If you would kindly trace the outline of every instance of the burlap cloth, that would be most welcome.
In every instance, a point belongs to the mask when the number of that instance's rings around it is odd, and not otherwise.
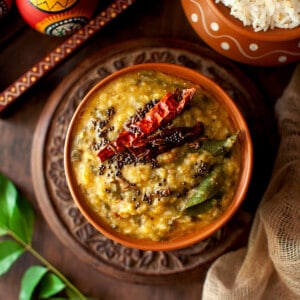
[[[298,65],[289,84],[280,98],[276,101],[275,110],[280,136],[280,143],[271,179],[266,191],[256,212],[251,230],[247,247],[226,254],[218,259],[210,268],[204,283],[203,294],[203,300],[211,299],[216,300],[237,299],[241,300],[248,299],[281,300],[300,299],[300,65]]]

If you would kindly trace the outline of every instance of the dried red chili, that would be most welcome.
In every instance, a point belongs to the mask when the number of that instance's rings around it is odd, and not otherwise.
[[[127,149],[136,157],[141,157],[147,160],[154,158],[160,154],[170,150],[183,144],[191,142],[202,135],[204,127],[202,122],[198,122],[195,126],[191,127],[178,127],[164,128],[143,139],[139,139],[133,146]]]
[[[174,93],[169,92],[155,105],[147,112],[144,118],[132,124],[125,130],[120,133],[116,140],[107,144],[103,149],[99,151],[98,156],[102,162],[106,160],[115,154],[122,152],[126,148],[133,147],[135,142],[136,142],[142,138],[147,136],[153,132],[161,126],[169,122],[182,112],[185,107],[190,101],[196,92],[196,88],[189,88],[181,91],[181,93],[176,92]]]

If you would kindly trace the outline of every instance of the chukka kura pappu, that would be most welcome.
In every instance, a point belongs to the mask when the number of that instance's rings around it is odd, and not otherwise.
[[[235,130],[229,115],[222,105],[200,86],[181,78],[155,70],[139,70],[134,72],[124,74],[103,86],[93,94],[93,97],[84,108],[72,129],[69,153],[72,173],[79,188],[80,195],[91,209],[113,229],[124,235],[139,239],[154,241],[167,241],[179,236],[185,235],[209,224],[223,214],[231,201],[239,181],[241,160],[240,146],[237,138],[239,133]]]

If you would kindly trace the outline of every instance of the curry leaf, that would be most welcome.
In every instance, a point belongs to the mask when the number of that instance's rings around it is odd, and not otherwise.
[[[6,234],[10,226],[11,217],[12,217],[14,210],[16,206],[17,196],[17,191],[14,185],[11,181],[1,174],[0,175],[0,225],[1,235]]]
[[[10,240],[5,240],[0,243],[0,276],[4,274],[9,270],[12,265],[22,254],[25,251],[23,247],[14,241]]]
[[[8,230],[9,231],[20,239],[27,243],[31,243],[33,228],[34,218],[34,214],[32,209],[28,202],[21,196],[18,193],[16,188],[12,182],[1,174],[0,175],[0,235],[8,234]]]
[[[15,186],[10,180],[0,173],[0,236],[8,235],[14,240],[0,240],[0,275],[5,274],[26,249],[45,266],[32,266],[25,272],[22,278],[20,291],[19,300],[30,300],[34,294],[40,293],[40,297],[51,297],[64,290],[68,296],[68,299],[86,300],[87,298],[60,272],[33,248],[31,244],[34,226],[34,212],[29,202],[24,198],[19,195]],[[67,298],[58,297],[55,299],[67,299]],[[37,291],[38,287],[41,290]]]
[[[48,299],[55,300],[66,300],[70,298],[58,297],[52,297]],[[74,300],[76,299],[78,298],[74,298]]]
[[[27,269],[22,278],[21,283],[21,287],[19,296],[19,300],[30,300],[32,297],[33,293],[37,286],[40,282],[43,276],[47,273],[48,269],[42,266],[32,266]]]
[[[66,288],[65,291],[68,296],[68,299],[75,300],[75,299],[77,300],[78,298],[78,297],[77,293],[75,293],[72,289]],[[88,298],[80,298],[78,299],[86,300],[90,298]]]
[[[4,230],[4,229],[0,227],[0,237],[7,234],[7,230]],[[1,222],[1,221],[0,220],[0,222]],[[1,226],[1,225],[0,224],[0,226]]]
[[[52,273],[47,273],[42,279],[40,287],[40,290],[39,294],[40,298],[44,298],[45,299],[55,295],[64,289],[66,285],[65,284],[59,277]]]
[[[187,201],[184,208],[185,209],[192,207],[201,203],[213,197],[218,193],[220,192],[220,189],[224,180],[224,175],[223,170],[221,165],[218,165],[201,181],[199,185],[194,191],[192,195]]]
[[[210,198],[212,199],[208,199],[203,202],[191,207],[187,208],[186,210],[186,214],[191,215],[191,216],[201,214],[206,212],[214,207],[216,207],[218,203],[218,202],[217,198]]]
[[[32,237],[34,224],[34,213],[32,208],[25,198],[19,195],[18,196],[17,201],[17,205],[16,205],[11,218],[10,227],[11,231],[22,240],[27,243],[31,244]]]
[[[201,147],[201,149],[205,150],[213,154],[214,155],[223,155],[227,153],[231,150],[237,139],[239,132],[236,133],[224,139],[220,140],[208,139],[203,141],[203,143]]]

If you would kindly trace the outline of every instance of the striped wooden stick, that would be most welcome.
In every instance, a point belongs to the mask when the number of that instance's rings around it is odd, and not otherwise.
[[[65,59],[85,42],[97,33],[98,31],[132,5],[137,0],[114,0],[110,5],[84,26],[65,40],[63,43],[58,46],[8,87],[0,94],[0,113],[11,104],[27,90],[42,78],[46,74]]]

